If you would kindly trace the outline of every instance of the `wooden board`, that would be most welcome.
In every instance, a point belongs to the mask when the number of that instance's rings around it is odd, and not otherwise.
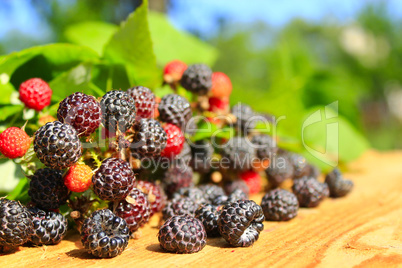
[[[255,267],[277,266],[304,267],[402,267],[402,152],[379,153],[371,151],[367,153],[358,161],[350,165],[350,172],[345,175],[355,181],[355,189],[349,196],[339,199],[327,199],[316,209],[300,209],[298,217],[288,222],[265,222],[265,229],[261,234],[260,238],[251,248],[232,248],[221,238],[209,238],[206,246],[200,253],[184,255],[165,253],[159,247],[157,236],[157,217],[153,218],[151,224],[142,229],[142,237],[138,240],[131,240],[128,247],[121,256],[111,259],[97,259],[90,256],[82,247],[78,234],[73,233],[67,236],[59,245],[43,247],[23,247],[16,253],[0,256],[0,264],[4,267],[122,267],[130,266],[141,267],[218,267],[236,267],[240,266]],[[254,198],[259,203],[261,196]]]

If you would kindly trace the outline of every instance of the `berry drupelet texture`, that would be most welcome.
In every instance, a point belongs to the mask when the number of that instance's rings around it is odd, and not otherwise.
[[[69,196],[69,189],[65,186],[61,171],[51,169],[47,168],[37,170],[31,178],[30,182],[30,186],[27,194],[31,197],[31,201],[39,208],[46,210],[54,209],[58,209],[62,205],[66,203]]]
[[[259,238],[259,234],[264,228],[263,222],[264,220],[264,215],[261,207],[251,200],[242,200],[224,205],[221,211],[218,221],[218,227],[221,235],[230,245],[237,247],[247,247],[252,245]]]
[[[12,249],[16,248],[21,245],[27,242],[32,231],[33,226],[32,222],[32,218],[27,208],[16,201],[0,198],[0,247],[6,247]]]
[[[294,181],[292,189],[298,200],[300,207],[317,207],[322,201],[324,199],[329,196],[329,190],[327,184],[319,182],[315,178],[309,177],[304,177]]]
[[[225,195],[225,193],[222,187],[219,186],[214,184],[204,184],[197,187],[203,192],[206,202],[211,203],[218,197]]]
[[[31,139],[24,130],[16,127],[10,127],[3,131],[0,135],[0,152],[6,157],[12,159],[18,158],[24,156],[30,147]]]
[[[155,100],[155,96],[149,88],[141,86],[137,86],[128,89],[127,92],[132,99],[134,100],[134,105],[135,103],[137,113],[136,114],[136,120],[142,119],[143,118],[148,119],[153,117],[154,115],[155,107],[156,103]]]
[[[130,149],[133,156],[139,159],[146,158],[154,158],[160,155],[165,148],[167,143],[167,136],[165,131],[162,127],[159,122],[153,119],[141,119],[135,123],[133,128],[135,132],[134,136],[133,141],[130,146]]]
[[[136,107],[133,98],[130,97],[128,93],[120,90],[114,90],[106,93],[102,98],[100,103],[102,111],[102,122],[104,126],[107,130],[111,132],[115,132],[118,130],[123,133],[127,131],[134,124],[136,116]]]
[[[181,80],[181,84],[184,88],[193,93],[199,95],[207,95],[211,89],[212,85],[212,71],[207,65],[203,64],[195,64],[189,66],[183,74]]]
[[[220,236],[218,225],[218,220],[220,213],[219,207],[214,205],[209,204],[205,204],[201,206],[195,211],[195,218],[199,219],[202,223],[205,229],[208,236],[209,237],[215,237]]]
[[[97,257],[106,258],[114,257],[122,253],[128,245],[129,237],[129,230],[125,221],[125,220],[115,215],[108,209],[94,211],[91,216],[84,221],[81,230],[81,241],[85,249],[87,249],[89,253]]]
[[[128,162],[121,159],[115,158],[108,158],[104,160],[99,168],[95,173],[92,178],[93,189],[96,195],[100,198],[104,200],[113,201],[117,201],[122,199],[126,197],[129,193],[133,187],[135,182],[136,178]]]
[[[161,152],[161,156],[164,157],[173,158],[180,154],[181,150],[182,151],[185,140],[184,134],[183,133],[180,128],[175,125],[168,123],[163,126],[163,128],[166,133],[167,137],[167,141],[165,149]]]
[[[67,124],[64,124],[58,121],[54,121],[46,124],[38,129],[35,134],[34,147],[35,152],[40,161],[48,167],[54,169],[61,170],[72,166],[78,161],[82,154],[82,146],[76,130],[71,126]]]
[[[165,250],[170,252],[181,253],[193,253],[198,252],[204,248],[206,244],[207,235],[203,225],[200,220],[188,215],[184,215],[182,216],[175,216],[168,219],[161,227],[158,234],[158,239],[160,243],[161,248]]]
[[[120,217],[125,220],[130,231],[131,232],[135,232],[141,227],[148,222],[152,212],[147,196],[143,192],[134,187],[126,198],[119,201],[109,203],[109,209],[113,211],[116,216]]]
[[[19,99],[24,103],[27,108],[33,109],[37,111],[41,111],[44,108],[50,104],[52,93],[52,91],[48,84],[43,80],[39,78],[31,78],[22,83],[19,88]]]
[[[297,216],[299,206],[297,198],[294,194],[286,190],[277,188],[277,189],[272,190],[265,194],[262,200],[261,205],[265,216],[265,220],[272,221],[286,221],[291,219]]]
[[[29,210],[32,216],[33,226],[33,231],[29,239],[33,244],[38,245],[54,245],[59,243],[65,236],[67,232],[68,226],[68,222],[66,218],[62,214],[55,212],[50,211],[48,212],[41,210],[37,208],[30,208]]]
[[[182,129],[185,129],[187,123],[190,119],[192,115],[191,107],[189,102],[183,97],[179,95],[175,94],[169,94],[164,96],[158,106],[160,120],[164,122],[173,124],[177,126]]]
[[[93,174],[92,170],[89,166],[81,164],[76,164],[69,168],[68,172],[67,173],[64,177],[64,183],[69,190],[73,192],[83,192],[89,189],[90,186],[92,182],[91,178],[92,178]]]
[[[66,98],[60,102],[59,107],[57,111],[57,116],[59,121],[70,125],[74,127],[77,131],[80,137],[84,136],[88,136],[97,130],[100,124],[102,119],[101,112],[101,108],[99,103],[94,97],[80,92],[76,92]]]

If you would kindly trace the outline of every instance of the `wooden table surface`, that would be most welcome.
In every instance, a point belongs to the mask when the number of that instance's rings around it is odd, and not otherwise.
[[[265,228],[257,242],[250,248],[232,248],[221,238],[209,238],[206,246],[200,253],[183,255],[163,252],[158,245],[157,230],[158,216],[154,216],[150,224],[142,229],[142,237],[138,240],[131,240],[127,249],[118,257],[111,259],[95,259],[83,249],[77,233],[71,233],[59,245],[40,247],[21,247],[17,253],[0,256],[0,264],[4,267],[122,267],[130,266],[141,267],[218,267],[265,267],[269,266],[286,267],[402,267],[402,152],[381,153],[370,151],[357,161],[351,164],[349,171],[345,176],[350,178],[356,183],[353,192],[345,198],[325,200],[317,209],[300,209],[298,217],[288,222],[265,222]],[[260,202],[262,196],[256,196],[255,201]]]

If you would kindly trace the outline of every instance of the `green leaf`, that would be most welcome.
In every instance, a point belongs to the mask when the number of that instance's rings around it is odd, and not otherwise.
[[[218,133],[219,129],[218,126],[207,121],[202,121],[198,126],[196,133],[191,137],[192,141],[196,141],[206,139],[212,137],[213,135]]]
[[[59,44],[53,44],[34,47],[17,52],[12,53],[0,59],[0,75],[5,74],[9,75],[11,82],[15,88],[18,88],[21,82],[33,77],[40,77],[45,80],[49,81],[62,72],[66,71],[76,65],[83,61],[97,61],[99,58],[96,52],[87,47],[70,44]]]
[[[185,32],[177,30],[169,21],[166,15],[155,12],[149,12],[149,25],[154,46],[154,50],[157,60],[158,65],[162,67],[168,62],[175,59],[181,60],[189,64],[194,63],[204,63],[210,66],[214,64],[217,58],[218,54],[217,50],[212,46]]]
[[[113,35],[111,39],[106,45],[104,51],[104,58],[108,61],[115,64],[125,64],[131,85],[142,85],[153,88],[161,84],[162,76],[156,66],[156,59],[153,50],[153,46],[147,20],[148,8],[148,1],[143,0],[141,5],[131,14],[125,22],[123,22],[119,30]]]
[[[3,159],[1,160],[0,161],[0,173],[2,174],[2,178],[0,181],[0,192],[9,192],[13,190],[17,185],[19,183],[19,179],[24,177],[24,176],[20,167],[11,160],[7,159]]]
[[[29,180],[25,177],[23,178],[21,178],[16,186],[11,192],[7,194],[7,198],[11,200],[18,200],[25,204],[29,199],[28,193],[29,185]]]
[[[4,84],[0,83],[0,93],[1,91],[0,98],[0,104],[10,104],[10,101],[12,93],[16,91],[12,84],[8,82]]]
[[[9,105],[5,106],[0,106],[0,121],[2,121],[13,115],[17,115],[17,113],[21,113],[22,111],[24,107],[25,106],[19,105]],[[22,114],[21,114],[21,118],[22,118]]]
[[[308,159],[326,170],[327,170],[343,162],[348,162],[357,159],[363,152],[369,148],[369,144],[366,140],[348,121],[338,114],[337,110],[337,106],[331,107],[333,105],[324,107],[320,106],[314,107],[307,111],[301,130],[302,132],[302,142],[304,142],[304,154]]]
[[[75,24],[68,26],[64,33],[64,35],[68,41],[80,45],[86,46],[91,48],[95,51],[100,55],[102,55],[104,46],[109,40],[114,33],[118,30],[118,26],[108,23],[100,21],[86,21],[84,22]]]
[[[89,84],[91,80],[91,73],[92,63],[84,63],[77,66],[66,72],[65,72],[58,76],[49,83],[49,86],[53,89],[53,93],[52,98],[55,101],[59,101],[72,94],[76,92],[83,92],[87,94],[92,94],[92,90],[90,90]]]

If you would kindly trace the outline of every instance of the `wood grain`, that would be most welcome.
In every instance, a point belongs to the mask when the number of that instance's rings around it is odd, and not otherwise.
[[[4,267],[119,267],[133,266],[138,267],[181,267],[185,266],[196,267],[215,267],[219,266],[232,267],[266,267],[270,266],[285,267],[402,267],[402,152],[381,153],[370,151],[358,161],[350,165],[350,172],[345,175],[355,181],[355,189],[348,197],[337,199],[327,199],[316,209],[300,209],[298,217],[288,222],[265,222],[265,229],[261,234],[260,239],[250,248],[232,248],[221,238],[209,238],[206,246],[200,253],[185,255],[166,253],[160,249],[156,235],[158,219],[155,215],[150,224],[142,229],[142,237],[138,240],[131,240],[128,247],[121,256],[111,259],[97,259],[90,256],[82,247],[77,233],[71,233],[59,245],[43,247],[23,247],[16,253],[0,256],[0,264]],[[262,196],[256,196],[255,201],[260,202]]]

